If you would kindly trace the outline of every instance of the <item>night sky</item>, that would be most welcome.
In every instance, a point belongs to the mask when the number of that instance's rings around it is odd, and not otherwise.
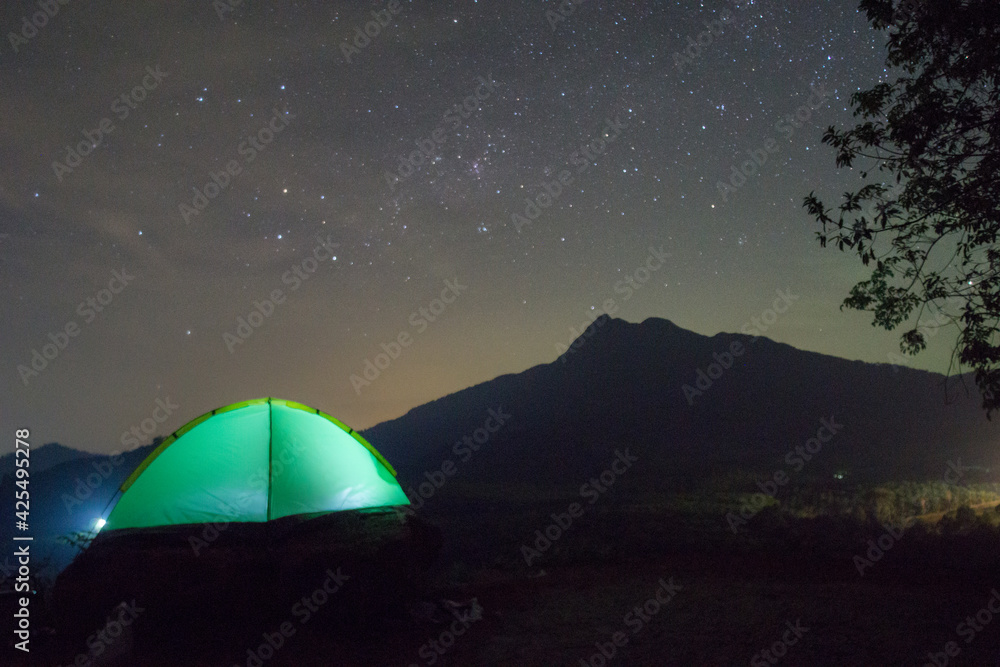
[[[39,10],[35,3],[19,0],[0,9],[0,252],[3,452],[12,450],[14,428],[31,428],[33,445],[51,441],[94,451],[121,449],[120,434],[154,414],[158,399],[178,406],[157,430],[162,436],[215,406],[267,395],[302,401],[362,429],[467,386],[554,360],[582,325],[613,301],[613,315],[635,322],[658,316],[705,335],[739,330],[770,307],[780,289],[798,297],[764,334],[800,348],[855,359],[888,362],[899,335],[871,328],[869,315],[838,310],[850,286],[866,274],[855,257],[819,247],[801,199],[813,189],[830,205],[859,184],[858,171],[835,171],[833,151],[819,142],[825,126],[853,124],[848,97],[885,76],[883,42],[851,0],[832,2],[583,2],[561,17],[556,2],[209,2],[67,3],[35,30],[22,24]],[[366,365],[401,335],[408,342],[370,384],[360,383]],[[943,335],[911,365],[944,371],[950,349]],[[754,152],[762,163],[737,189],[729,178]],[[731,184],[724,201],[717,183]]]

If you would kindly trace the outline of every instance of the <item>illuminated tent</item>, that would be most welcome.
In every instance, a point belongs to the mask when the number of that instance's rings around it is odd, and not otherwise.
[[[338,511],[409,504],[390,464],[360,435],[336,419],[316,409],[286,400],[263,398],[237,403],[211,411],[189,422],[163,441],[122,484],[116,505],[105,520],[103,531],[215,522],[263,522],[290,516],[316,516]]]

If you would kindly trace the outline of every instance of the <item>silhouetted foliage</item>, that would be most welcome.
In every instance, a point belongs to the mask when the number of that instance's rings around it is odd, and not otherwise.
[[[866,266],[874,265],[870,277],[855,285],[841,306],[874,313],[873,324],[891,330],[908,320],[918,323],[901,335],[900,350],[913,355],[926,347],[926,332],[918,326],[925,308],[937,309],[958,331],[952,363],[973,369],[988,417],[1000,406],[1000,248],[996,247],[1000,223],[1000,127],[996,81],[1000,66],[1000,17],[995,0],[861,0],[860,5],[874,28],[888,34],[888,80],[851,96],[854,115],[864,120],[850,130],[842,131],[830,126],[822,141],[836,149],[837,167],[853,167],[860,157],[868,161],[860,173],[866,184],[855,192],[847,192],[837,210],[827,209],[813,192],[804,199],[807,210],[822,226],[819,243],[855,252]],[[869,171],[879,176],[869,181]]]
[[[56,540],[75,548],[82,552],[87,548],[96,536],[96,531],[75,531],[62,535],[56,536]]]

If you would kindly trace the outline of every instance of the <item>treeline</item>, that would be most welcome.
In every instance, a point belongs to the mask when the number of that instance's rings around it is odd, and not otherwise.
[[[896,522],[927,514],[952,512],[961,507],[1000,501],[1000,484],[990,483],[963,485],[948,484],[942,481],[907,481],[880,484],[874,487],[832,488],[799,487],[790,489],[776,498],[782,509],[796,516],[805,518],[819,516],[848,516],[860,521],[874,520],[881,522],[892,521]]]

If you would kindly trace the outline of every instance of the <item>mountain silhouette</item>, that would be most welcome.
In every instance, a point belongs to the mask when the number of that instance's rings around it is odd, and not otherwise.
[[[957,456],[964,466],[988,466],[994,460],[997,426],[985,419],[975,385],[966,378],[954,378],[904,367],[847,360],[803,350],[762,337],[722,333],[709,337],[682,329],[666,319],[651,318],[637,324],[601,315],[558,360],[485,382],[412,409],[400,418],[378,424],[364,433],[397,467],[405,487],[421,483],[446,460],[452,460],[464,482],[515,487],[522,484],[549,487],[577,486],[609,466],[617,450],[627,446],[639,460],[629,478],[629,487],[636,491],[670,490],[717,473],[748,471],[764,474],[788,467],[785,456],[815,436],[825,420],[843,427],[801,469],[802,476],[825,478],[841,470],[848,480],[871,481],[914,477],[939,479]],[[489,409],[501,409],[511,417],[474,453],[457,444],[483,426]]]
[[[66,461],[88,457],[89,453],[64,446],[56,442],[45,444],[36,448],[32,448],[30,455],[30,469],[31,473],[41,472]],[[0,478],[13,472],[16,467],[15,459],[16,453],[12,452],[0,457]]]
[[[524,489],[575,493],[584,482],[607,469],[620,452],[636,459],[623,486],[637,493],[686,489],[714,476],[736,473],[763,477],[777,470],[791,471],[786,457],[815,437],[823,423],[841,426],[796,473],[796,480],[829,480],[835,471],[849,482],[942,478],[950,462],[988,468],[996,458],[997,425],[985,419],[974,383],[966,380],[967,394],[958,379],[909,368],[841,359],[742,334],[699,335],[658,317],[635,324],[601,315],[556,361],[495,378],[430,402],[361,432],[395,467],[408,494],[447,467],[449,476],[462,482],[442,487],[442,496],[478,487],[516,499]],[[57,535],[91,528],[126,477],[152,449],[152,444],[125,453],[120,460],[54,445],[38,448],[64,460],[40,471],[32,458],[32,530],[35,535]],[[14,523],[12,502],[0,510],[3,539]],[[0,493],[13,498],[13,476],[8,473],[0,484]]]

